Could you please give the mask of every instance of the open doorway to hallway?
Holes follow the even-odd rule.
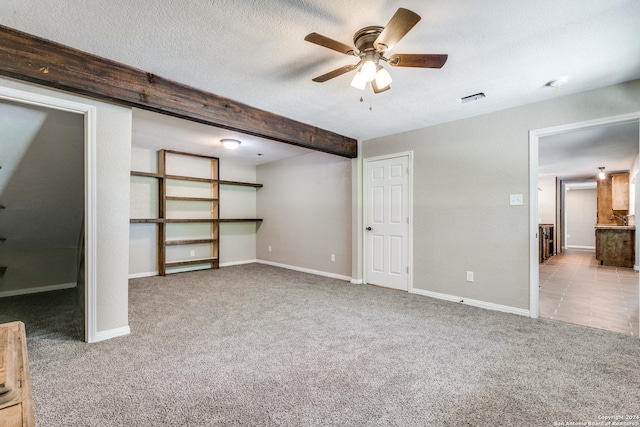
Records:
[[[537,240],[544,225],[554,246],[551,256],[540,257],[532,250],[531,310],[532,315],[638,336],[639,322],[639,293],[637,244],[638,238],[635,234],[635,218],[638,202],[636,182],[640,168],[638,155],[640,143],[640,115],[636,114],[531,131],[531,150],[532,192],[537,190],[532,196],[532,234]],[[630,259],[622,263],[613,262],[603,256],[604,245],[595,236],[602,227],[629,232],[631,237],[625,239],[625,248],[608,248],[616,255],[627,250],[631,251]],[[611,193],[611,173],[627,176],[626,207],[613,209],[610,198],[605,201],[603,189]],[[608,187],[597,177],[601,166],[606,169]],[[585,203],[586,199],[592,198],[595,186],[595,203]]]

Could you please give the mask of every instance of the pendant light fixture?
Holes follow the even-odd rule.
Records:
[[[598,178],[602,180],[605,179],[605,175],[604,171],[605,167],[599,167],[600,173],[599,171]]]

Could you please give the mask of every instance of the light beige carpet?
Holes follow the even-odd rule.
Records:
[[[0,300],[0,322],[18,314],[27,325],[36,418],[40,426],[295,426],[299,425],[386,426],[553,426],[555,422],[598,422],[604,415],[640,415],[640,342],[634,337],[548,320],[536,320],[364,285],[359,285],[263,265],[255,264],[130,281],[130,336],[90,345],[77,341],[81,336],[81,324],[74,315],[73,296],[68,290],[45,295]],[[19,306],[31,312],[21,315]],[[49,309],[54,302],[61,307]]]

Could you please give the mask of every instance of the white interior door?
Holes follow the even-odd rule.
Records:
[[[365,279],[367,283],[403,290],[409,290],[408,260],[409,256],[409,155],[403,155],[396,157],[367,161],[365,169],[366,177],[365,233],[366,253]]]

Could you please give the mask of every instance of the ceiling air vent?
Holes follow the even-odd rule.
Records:
[[[480,92],[475,94],[466,96],[461,98],[458,98],[457,101],[462,104],[469,102],[478,100],[486,97],[486,95],[482,92]]]

